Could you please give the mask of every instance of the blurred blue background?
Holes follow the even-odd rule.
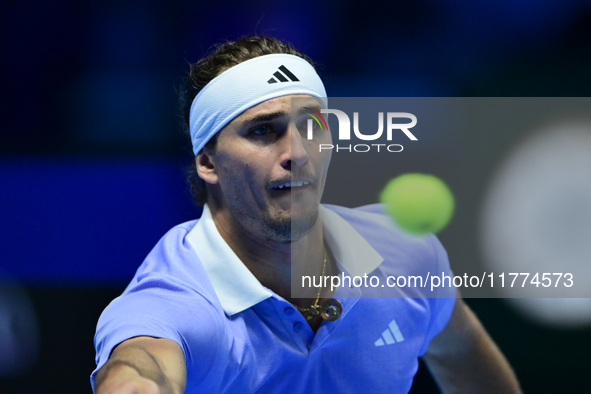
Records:
[[[13,304],[7,302],[0,322],[19,321],[3,332],[13,332],[13,343],[38,343],[24,361],[12,368],[0,366],[0,393],[48,393],[90,392],[88,376],[94,367],[92,339],[97,318],[107,303],[121,292],[149,250],[171,226],[198,216],[185,183],[185,172],[192,159],[188,137],[181,132],[176,92],[191,63],[210,51],[214,44],[248,34],[268,34],[289,42],[318,62],[329,96],[589,96],[591,89],[591,2],[538,0],[489,2],[425,0],[380,2],[376,1],[275,2],[101,1],[5,1],[0,6],[1,94],[0,177],[0,278],[20,288]],[[590,328],[556,329],[534,324],[498,300],[468,300],[514,366],[527,393],[579,392],[589,385],[590,360],[582,355],[591,349]],[[454,245],[468,228],[459,220],[440,236]],[[438,392],[422,367],[412,392]],[[24,309],[32,311],[20,320],[14,318]],[[495,148],[501,158],[506,147]]]

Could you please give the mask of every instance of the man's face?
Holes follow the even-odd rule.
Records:
[[[312,108],[319,112],[322,107],[320,100],[306,95],[289,95],[268,100],[245,111],[222,129],[212,156],[219,186],[218,203],[229,214],[232,221],[237,222],[245,228],[275,240],[285,242],[299,239],[310,231],[317,218],[319,204],[323,191],[331,155],[330,150],[319,151],[319,143],[331,143],[330,131],[314,128],[313,140],[306,139],[308,114],[304,107]]]

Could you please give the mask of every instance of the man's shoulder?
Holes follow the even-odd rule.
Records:
[[[200,219],[195,219],[177,225],[173,227],[164,234],[150,252],[138,269],[132,283],[148,276],[163,275],[169,278],[176,278],[185,281],[193,281],[203,277],[203,268],[198,255],[193,248],[187,238]]]
[[[384,204],[372,204],[351,208],[335,205],[327,204],[323,204],[324,207],[339,215],[363,236],[378,233],[385,232],[384,236],[393,237],[391,236],[407,238],[409,235],[399,228],[396,224],[385,212],[385,208]]]
[[[194,220],[187,221],[179,224],[173,227],[165,233],[162,239],[166,239],[170,238],[181,237],[189,233],[193,229],[200,219],[192,219]]]
[[[199,221],[201,219],[195,219],[193,220],[187,221],[179,224],[169,229],[160,239],[156,245],[154,249],[158,249],[158,247],[163,247],[169,252],[175,249],[182,248],[186,242],[186,238],[188,234],[192,231]]]
[[[385,213],[385,209],[383,204],[379,204],[372,204],[351,208],[330,204],[322,204],[322,206],[336,213],[348,221],[376,221],[379,223],[386,225],[390,221],[388,216]]]
[[[336,212],[342,212],[359,213],[363,212],[377,214],[384,214],[384,204],[374,203],[375,204],[370,204],[352,208],[331,204],[323,204],[321,205],[332,210]]]
[[[166,232],[160,239],[147,257],[146,261],[152,260],[165,261],[182,257],[187,254],[191,254],[191,249],[186,241],[187,236],[199,221],[199,218],[176,225]]]
[[[420,260],[436,260],[444,249],[435,234],[416,235],[410,234],[401,229],[390,216],[386,214],[384,204],[371,204],[354,208],[350,208],[334,205],[324,204],[322,205],[341,217],[387,260],[389,255],[393,261],[400,261],[403,256],[411,256]]]

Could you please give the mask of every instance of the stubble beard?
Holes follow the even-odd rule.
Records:
[[[262,230],[265,236],[273,240],[280,242],[291,242],[299,240],[310,232],[317,220],[319,211],[318,206],[306,210],[301,214],[299,214],[295,217],[288,215],[284,216],[274,215],[267,211],[263,216],[263,220],[264,222]]]

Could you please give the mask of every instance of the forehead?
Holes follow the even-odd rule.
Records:
[[[248,109],[233,119],[230,123],[241,123],[248,122],[261,115],[283,112],[287,115],[298,112],[302,107],[322,108],[324,107],[320,99],[309,95],[290,95],[282,96],[270,99],[256,105]]]

